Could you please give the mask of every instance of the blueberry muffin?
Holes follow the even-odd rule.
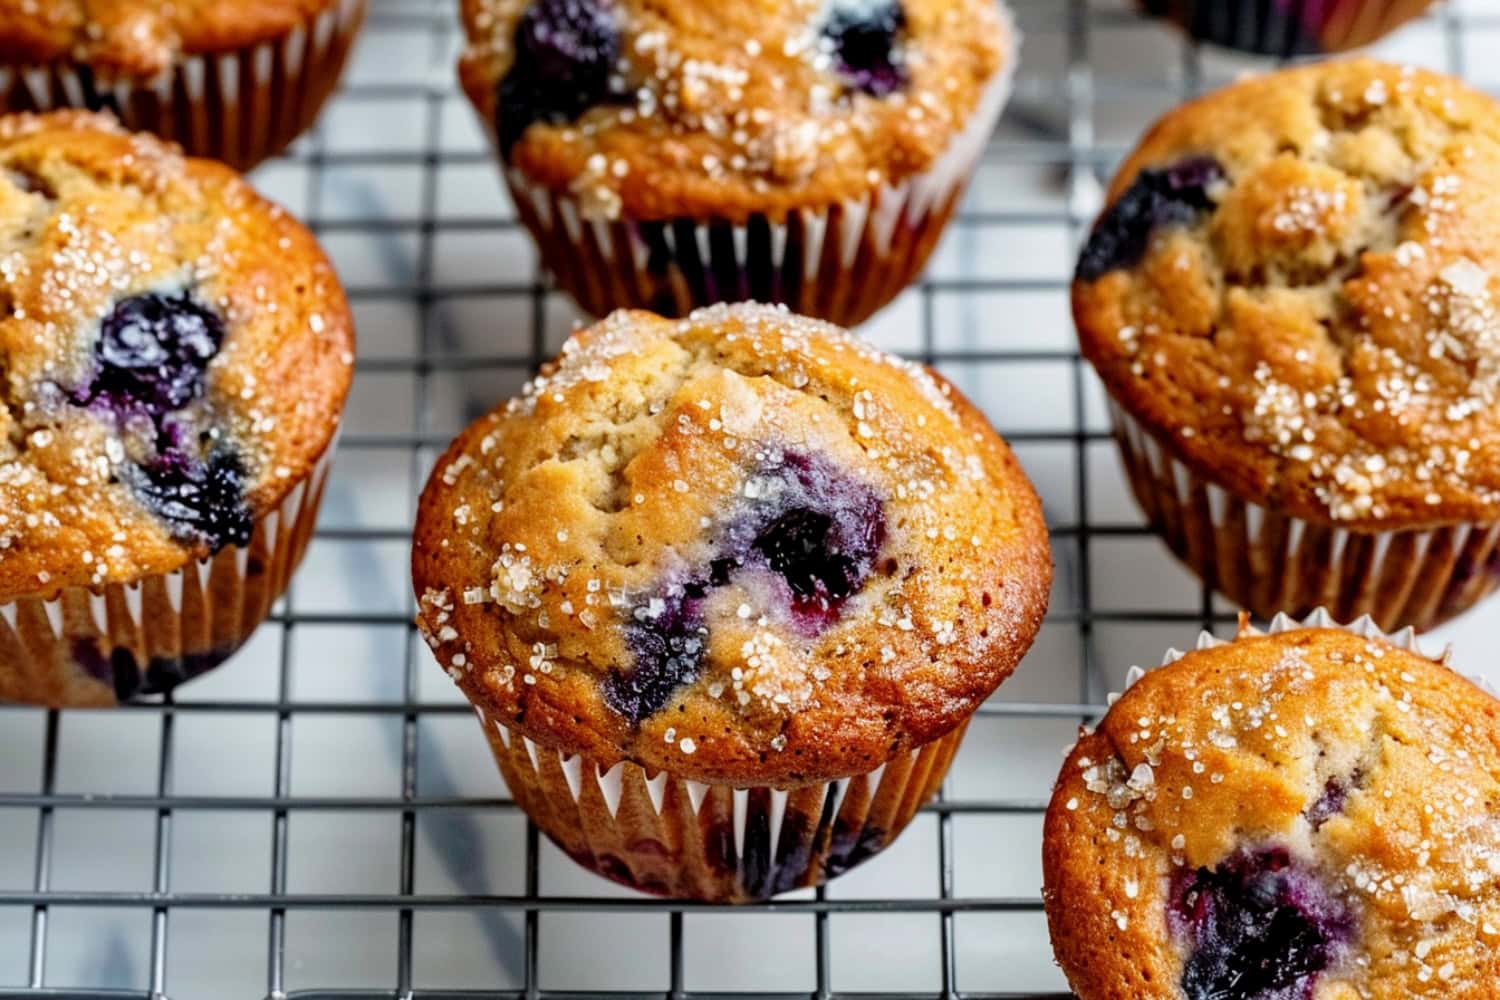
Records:
[[[1004,101],[1014,63],[1015,31],[996,0],[753,0],[730,4],[700,0],[463,0],[463,18],[470,44],[459,65],[462,82],[493,139],[521,219],[536,238],[544,265],[589,314],[634,306],[676,316],[707,303],[748,299],[789,304],[796,311],[851,326],[874,313],[918,276],[959,199]]]
[[[1254,53],[1284,57],[1338,52],[1367,45],[1422,14],[1435,0],[1235,0],[1142,0],[1140,6],[1151,14],[1171,20],[1197,39]]]
[[[1031,646],[1045,609],[1052,567],[1038,500],[1011,453],[970,404],[932,373],[880,353],[835,328],[766,305],[711,306],[678,321],[623,311],[576,335],[518,398],[470,426],[438,462],[420,502],[412,561],[420,627],[441,664],[473,703],[513,795],[539,827],[580,863],[626,884],[664,894],[725,901],[759,898],[834,876],[888,844],[939,785],[970,717]]]
[[[1500,172],[1500,104],[1445,76],[1367,60],[1309,66],[1245,81],[1179,108],[1154,126],[1121,169],[1078,263],[1072,301],[1082,346],[1108,391],[1129,480],[1149,519],[1178,555],[1227,596],[1263,617],[1325,606],[1343,620],[1369,613],[1381,627],[1430,627],[1466,609],[1500,583],[1500,323],[1495,304],[1500,263],[1500,202],[1491,179]]]
[[[1500,704],[1474,684],[1415,651],[1409,630],[1394,643],[1375,630],[1304,627],[1282,617],[1267,636],[1248,630],[1226,645],[1205,637],[1199,648],[1136,681],[1069,754],[1047,814],[1044,847],[1047,914],[1058,959],[1080,1000],[1407,1000],[1415,997],[1478,1000],[1494,997],[1500,968]]]
[[[310,126],[335,86],[365,8],[365,0],[258,0],[250,4],[223,0],[87,0],[0,0],[0,112],[41,111],[66,108],[112,111],[130,128],[148,131],[181,144],[191,155],[216,158],[244,170],[279,152]]]
[[[0,118],[0,362],[5,374],[0,463],[0,699],[57,706],[104,705],[139,694],[160,692],[223,661],[266,616],[307,543],[326,474],[326,462],[352,373],[352,327],[347,305],[334,273],[310,234],[219,163],[188,159],[154,137],[129,134],[107,117],[78,111]]]

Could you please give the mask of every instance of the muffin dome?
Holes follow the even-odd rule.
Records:
[[[309,233],[222,165],[183,158],[174,147],[123,131],[105,116],[66,112],[0,119],[0,347],[5,374],[0,443],[0,601],[49,596],[66,587],[98,588],[177,570],[228,545],[247,545],[258,517],[276,508],[325,453],[339,418],[352,375],[352,324],[345,299],[331,268]]]
[[[595,216],[651,219],[710,216],[740,221],[758,212],[778,217],[800,207],[836,204],[899,182],[932,166],[978,110],[991,80],[1009,67],[1013,31],[993,0],[758,0],[729,4],[697,0],[464,0],[464,19],[470,43],[460,68],[463,85],[484,118],[494,123],[501,151],[509,163],[546,189],[572,192]]]
[[[236,49],[278,37],[334,4],[335,0],[259,0],[251,4],[225,2],[221,0],[174,0],[170,5],[146,0],[106,0],[102,2],[37,3],[33,0],[0,0],[0,61],[33,65],[71,58],[110,73],[133,77],[153,77],[169,68],[179,56]]]
[[[1494,820],[1500,796],[1500,704],[1458,674],[1369,629],[1300,628],[1283,618],[1269,636],[1247,633],[1232,643],[1201,648],[1135,682],[1068,756],[1047,816],[1044,850],[1047,911],[1059,962],[1081,1000],[1123,997],[1170,1000],[1318,998],[1324,1000],[1491,997],[1500,974],[1500,829]]]
[[[1115,401],[1193,472],[1238,496],[1294,517],[1364,530],[1500,520],[1500,319],[1494,302],[1500,265],[1500,105],[1447,76],[1365,60],[1304,67],[1245,81],[1180,108],[1158,123],[1122,168],[1079,264],[1072,298],[1083,347]]]
[[[439,461],[420,503],[413,560],[420,624],[440,661],[482,713],[554,750],[610,764],[625,760],[701,781],[793,785],[862,773],[957,728],[1010,672],[1039,629],[1052,570],[1038,500],[1008,449],[968,403],[931,373],[882,354],[839,330],[767,306],[710,307],[678,322],[624,311],[577,335],[519,398],[469,427]]]

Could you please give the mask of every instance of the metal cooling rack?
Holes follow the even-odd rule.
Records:
[[[102,713],[0,709],[0,996],[359,998],[960,995],[968,997],[1066,997],[1049,957],[1039,895],[1040,818],[1059,752],[1131,666],[1233,619],[1144,529],[1118,474],[1097,385],[1075,352],[1065,295],[1075,244],[1098,208],[1102,180],[1149,120],[1181,99],[1258,64],[1200,50],[1113,2],[1011,0],[1027,38],[1016,93],[968,200],[927,277],[863,331],[879,344],[937,365],[985,408],[1037,481],[1048,510],[1059,574],[1051,612],[1034,652],[978,716],[946,787],[895,846],[827,888],[733,909],[647,900],[584,873],[539,837],[509,800],[466,706],[412,636],[405,556],[415,496],[437,451],[466,423],[512,391],[573,326],[572,307],[544,283],[452,76],[458,41],[452,0],[377,0],[344,87],[313,135],[253,179],[318,230],[348,285],[360,327],[359,375],[320,529],[292,590],[245,652],[165,703]],[[1500,0],[1467,0],[1408,28],[1385,46],[1389,55],[1481,77],[1500,37]],[[1475,650],[1496,633],[1493,610],[1473,613],[1443,635]]]

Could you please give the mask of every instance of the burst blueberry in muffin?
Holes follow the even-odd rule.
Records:
[[[1080,1000],[1129,997],[1145,1000],[1389,1000],[1428,996],[1465,1000],[1491,997],[1500,971],[1500,834],[1492,817],[1500,788],[1500,704],[1472,683],[1415,651],[1411,630],[1391,640],[1367,622],[1342,630],[1319,614],[1303,625],[1280,617],[1266,636],[1247,628],[1229,644],[1206,636],[1195,652],[1169,654],[1167,665],[1137,680],[1070,752],[1047,814],[1044,849],[1047,912],[1058,960]]]
[[[1014,28],[994,0],[757,0],[729,5],[700,0],[464,0],[464,18],[469,44],[460,66],[461,79],[495,145],[522,220],[536,238],[544,265],[585,310],[599,316],[617,307],[640,307],[675,316],[711,302],[750,299],[788,304],[798,311],[852,326],[885,305],[919,274],[953,210],[1005,98],[1014,61]]]
[[[1500,212],[1489,180],[1500,168],[1500,104],[1448,77],[1368,60],[1307,66],[1242,82],[1172,111],[1148,133],[1112,185],[1109,202],[1081,252],[1071,297],[1083,350],[1106,386],[1129,481],[1149,520],[1178,556],[1226,596],[1263,618],[1326,606],[1343,620],[1369,613],[1381,627],[1431,627],[1470,607],[1500,584],[1500,318],[1495,303],[1500,257]]]
[[[722,900],[759,898],[832,877],[888,844],[941,782],[970,715],[1015,666],[1039,629],[1052,570],[1037,498],[1007,448],[966,401],[931,373],[881,354],[835,328],[770,306],[714,306],[677,321],[624,311],[575,336],[521,397],[469,427],[439,460],[420,502],[412,562],[420,626],[440,662],[474,705],[512,794],[543,830],[580,863],[629,885],[670,895]]]
[[[110,111],[130,127],[180,143],[189,154],[219,159],[243,171],[280,151],[311,125],[335,86],[364,13],[365,0],[257,0],[252,4],[221,0],[90,0],[86,3],[0,0],[0,112],[41,112],[66,108]]]
[[[187,159],[155,138],[127,133],[106,116],[61,112],[0,118],[0,351],[7,374],[6,443],[0,465],[0,700],[55,705],[97,705],[165,691],[229,657],[267,614],[307,544],[325,478],[327,459],[352,372],[352,326],[337,278],[311,236],[222,165]]]

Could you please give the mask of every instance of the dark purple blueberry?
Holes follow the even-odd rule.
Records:
[[[663,708],[681,685],[693,682],[700,674],[709,635],[702,607],[712,590],[729,584],[738,572],[749,570],[774,573],[784,581],[788,616],[802,629],[814,635],[836,620],[845,601],[860,590],[871,571],[885,537],[884,507],[879,495],[823,458],[789,452],[754,474],[754,489],[728,513],[713,556],[688,579],[638,605],[624,628],[633,663],[628,671],[614,671],[604,681],[603,696],[612,709],[637,724]]]
[[[1076,273],[1077,280],[1092,281],[1111,271],[1134,266],[1144,257],[1153,234],[1159,230],[1190,225],[1215,206],[1209,190],[1226,178],[1223,168],[1214,158],[1204,156],[1185,160],[1167,168],[1142,170],[1131,185],[1107,208],[1096,224],[1081,254]]]
[[[1188,1000],[1309,1000],[1317,976],[1340,960],[1352,937],[1355,921],[1348,905],[1315,873],[1281,848],[1238,852],[1215,867],[1181,872],[1172,883],[1169,926],[1190,944],[1181,986]]]
[[[633,660],[630,671],[614,671],[603,682],[603,693],[606,704],[636,725],[667,705],[679,687],[697,679],[706,651],[707,633],[702,614],[702,588],[691,584],[678,593],[652,600],[634,610],[632,620],[625,625],[626,640]]]
[[[791,611],[814,632],[834,622],[844,601],[861,589],[874,564],[885,537],[884,507],[876,492],[824,460],[796,453],[786,455],[775,477],[781,486],[748,514],[757,526],[749,547],[773,571],[785,580],[791,592]]]
[[[1361,776],[1357,771],[1347,782],[1337,777],[1329,778],[1321,795],[1305,812],[1310,824],[1317,829],[1330,819],[1343,811],[1350,791],[1350,786],[1359,784]]]
[[[229,544],[243,546],[249,543],[253,528],[253,518],[245,502],[242,466],[233,454],[223,450],[212,453],[206,461],[179,453],[167,453],[154,463],[139,468],[132,484],[136,495],[145,506],[165,522],[174,537],[188,544],[206,544],[215,551]]]
[[[101,405],[121,416],[144,414],[157,420],[203,396],[206,365],[217,354],[224,335],[223,323],[216,314],[195,302],[187,295],[168,297],[153,292],[121,300],[101,321],[99,339],[95,348],[96,367],[90,383],[74,394],[74,401],[83,405]]]
[[[822,32],[830,47],[838,73],[848,86],[875,97],[885,97],[905,87],[908,81],[907,71],[900,54],[900,41],[906,26],[906,16],[900,0],[836,0]]]
[[[620,99],[611,82],[620,52],[620,32],[609,0],[537,0],[524,12],[514,35],[514,56],[511,68],[500,83],[496,125],[502,154],[506,159],[527,128],[538,122],[562,124],[575,120],[590,107]]]

